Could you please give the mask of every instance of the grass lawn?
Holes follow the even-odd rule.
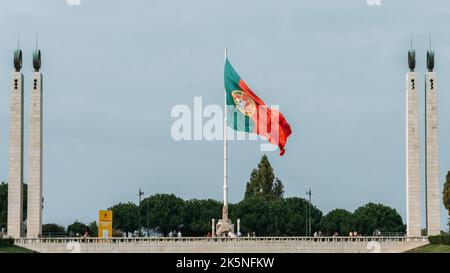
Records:
[[[432,244],[422,247],[418,248],[407,251],[407,253],[450,253],[450,245],[430,245]]]
[[[0,253],[34,253],[31,250],[16,246],[11,246],[13,247],[0,247]]]

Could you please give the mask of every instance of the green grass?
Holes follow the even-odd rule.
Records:
[[[0,247],[0,253],[32,253],[34,252],[28,249],[16,246],[11,246],[13,247]]]
[[[407,251],[407,253],[450,253],[450,245],[431,245],[431,244],[425,246]]]

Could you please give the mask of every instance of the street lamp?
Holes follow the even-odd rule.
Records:
[[[138,214],[138,237],[141,237],[141,199],[144,194],[145,193],[141,191],[141,187],[139,190],[138,196],[139,196]]]

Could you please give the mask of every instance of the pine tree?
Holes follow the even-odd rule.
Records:
[[[450,171],[449,171],[446,177],[446,183],[444,184],[443,195],[443,202],[445,207],[448,211],[449,217],[449,221],[448,225],[450,230]]]
[[[282,198],[284,194],[284,187],[280,179],[278,178],[276,178],[276,181],[273,188],[273,193],[275,198]]]
[[[248,182],[247,182],[245,194],[244,198],[256,197],[260,197],[269,200],[282,199],[284,192],[284,187],[280,179],[275,176],[273,169],[266,155],[263,155],[257,169],[253,169]]]

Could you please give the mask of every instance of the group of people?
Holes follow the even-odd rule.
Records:
[[[182,235],[181,231],[176,232],[174,229],[172,232],[171,230],[168,234],[168,237],[178,237],[178,238],[182,237]]]
[[[357,237],[362,235],[360,234],[356,231],[350,231],[348,235],[350,237]],[[323,236],[322,231],[319,230],[319,231],[314,232],[313,236],[316,237],[321,237]],[[333,235],[333,237],[338,237],[341,235],[337,232],[336,231]],[[378,234],[375,236],[379,236]]]
[[[313,236],[316,237],[322,237],[323,236],[322,231],[319,230],[319,231],[314,232]]]
[[[87,228],[83,230],[82,234],[81,234],[77,232],[75,235],[75,237],[82,237],[84,239],[88,239],[86,238],[90,237],[89,229]],[[73,237],[73,233],[71,231],[69,234],[69,237]]]

